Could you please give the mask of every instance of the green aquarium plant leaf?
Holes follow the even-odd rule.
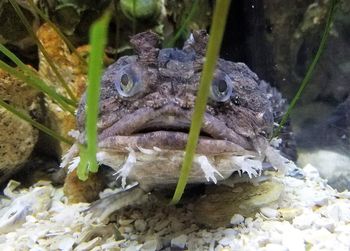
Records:
[[[43,12],[43,11],[38,8],[33,1],[34,0],[27,0],[27,1],[31,7],[43,20],[49,24],[60,37],[65,43],[68,47],[70,51],[74,53],[77,57],[82,65],[82,66],[86,67],[87,65],[87,64],[84,58],[78,53],[73,45],[70,41],[60,30]]]
[[[32,74],[34,74],[38,75],[37,72],[27,66],[13,53],[9,50],[2,44],[0,44],[0,51],[6,56],[13,62],[22,70],[25,72],[29,71],[30,70]]]
[[[312,61],[300,86],[296,94],[292,100],[285,114],[282,118],[277,129],[274,132],[271,139],[278,136],[281,130],[287,121],[292,110],[293,110],[301,96],[305,88],[308,84],[309,83],[315,68],[316,67],[319,60],[325,49],[327,40],[329,36],[329,34],[334,17],[334,14],[336,10],[336,8],[339,2],[339,0],[332,0],[330,4],[330,7],[324,32],[323,33],[320,44],[315,56]]]
[[[171,203],[175,204],[180,200],[185,188],[194,157],[204,114],[212,80],[218,58],[226,22],[228,12],[231,0],[221,0],[216,2],[212,23],[210,31],[210,36],[206,53],[204,66],[203,67],[203,71],[201,75],[200,83],[195,104],[189,135],[185,151],[185,156],[182,165],[179,180]]]
[[[70,100],[57,93],[54,89],[49,86],[39,77],[31,70],[29,69],[24,70],[20,69],[14,68],[10,66],[1,60],[0,61],[0,69],[1,69],[7,72],[17,78],[25,82],[30,86],[31,86],[41,91],[51,98],[51,99],[59,105],[62,109],[71,113],[72,114],[74,114],[75,108],[70,102]]]
[[[165,44],[165,47],[174,47],[174,46],[176,42],[180,37],[183,33],[187,26],[189,22],[193,17],[198,6],[198,4],[199,0],[195,0],[192,5],[191,9],[189,13],[185,19],[182,23],[180,27],[177,31],[175,35]]]
[[[68,104],[72,106],[73,108],[77,108],[76,103],[71,100],[70,99],[55,92],[53,88],[52,88],[44,82],[38,73],[38,72],[33,69],[33,68],[29,67],[22,62],[18,57],[4,46],[5,45],[0,44],[0,52],[1,52],[6,56],[13,62],[17,65],[16,66],[30,77],[34,79],[36,79],[38,85],[40,85],[44,86],[39,89],[43,90],[46,88],[50,89],[53,91],[53,95],[46,93],[51,99],[55,100],[57,95]]]
[[[50,58],[47,52],[40,41],[35,34],[30,25],[28,21],[24,15],[22,11],[15,0],[9,0],[15,11],[19,17],[21,21],[32,38],[36,43],[38,47],[43,54],[49,65],[55,74],[58,80],[61,84],[71,99],[75,102],[77,102],[77,100],[71,89],[69,87],[55,65]]]
[[[94,173],[98,171],[98,166],[96,158],[97,148],[97,125],[99,105],[100,88],[100,84],[102,72],[104,50],[107,39],[108,26],[111,15],[109,11],[93,24],[90,30],[90,40],[91,50],[88,65],[88,81],[86,103],[86,124],[87,148],[80,147],[80,161],[77,172],[78,178],[85,181],[88,177],[89,172]]]
[[[34,120],[28,115],[23,112],[20,111],[13,106],[8,104],[4,101],[1,98],[0,100],[0,106],[12,113],[21,119],[29,123],[34,127],[35,127],[40,130],[52,137],[69,145],[71,145],[74,143],[73,141],[58,134],[54,131],[38,122]]]

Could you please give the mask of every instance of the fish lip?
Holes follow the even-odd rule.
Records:
[[[149,142],[143,143],[146,139],[155,143],[154,146],[158,147],[157,142],[161,142],[160,147],[165,147],[171,149],[171,146],[176,146],[175,149],[178,149],[180,144],[184,150],[187,141],[189,128],[191,123],[193,109],[184,109],[174,104],[169,104],[159,109],[148,108],[141,108],[127,115],[115,122],[110,126],[105,128],[101,128],[98,139],[99,147],[117,145],[119,144],[111,143],[117,139],[124,141],[129,137],[131,142],[138,142],[142,148],[142,145],[149,146]],[[234,148],[240,147],[247,150],[254,149],[249,139],[237,133],[223,122],[207,112],[204,115],[201,131],[210,137],[199,136],[199,144],[206,142],[208,144],[212,146],[216,144],[222,145],[230,145]],[[180,141],[179,144],[170,140]],[[143,132],[145,129],[150,131]],[[221,148],[226,150],[226,147]]]
[[[155,131],[151,132],[127,136],[116,135],[108,137],[98,143],[99,149],[103,151],[125,153],[129,152],[130,148],[136,150],[140,150],[140,148],[147,149],[159,149],[162,151],[184,151],[188,138],[188,133],[169,131]],[[245,155],[252,155],[252,152],[247,150],[240,146],[232,142],[225,140],[215,139],[204,137],[200,137],[197,144],[196,151],[197,154],[212,155],[224,154]]]

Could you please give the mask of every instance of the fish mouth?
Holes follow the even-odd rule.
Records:
[[[98,146],[100,149],[119,152],[126,152],[129,147],[135,149],[140,148],[151,149],[158,148],[162,150],[184,150],[186,146],[188,138],[191,122],[192,110],[188,110],[172,105],[168,105],[160,109],[144,108],[139,109],[132,113],[125,116],[107,127],[102,128],[99,135]],[[205,112],[196,150],[196,153],[207,154],[205,155],[228,154],[243,155],[254,150],[251,142],[245,137],[240,135],[230,128],[222,121],[211,115]]]

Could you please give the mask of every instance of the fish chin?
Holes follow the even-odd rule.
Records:
[[[120,179],[124,187],[128,181],[137,181],[144,190],[149,191],[156,187],[167,187],[176,185],[178,181],[181,167],[185,151],[163,150],[156,147],[152,149],[139,148],[136,152],[132,147],[128,149],[130,153],[122,153],[110,150],[105,150],[101,151],[97,154],[97,158],[100,163],[110,167],[114,170],[116,179]],[[211,182],[215,183],[227,179],[235,172],[242,173],[246,173],[251,177],[260,175],[262,170],[262,165],[259,157],[251,154],[238,156],[230,154],[209,155],[195,154],[193,165],[188,178],[188,184],[210,183]]]

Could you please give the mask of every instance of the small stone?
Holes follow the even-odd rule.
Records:
[[[326,212],[322,213],[326,216],[336,221],[350,221],[350,203],[338,202],[338,203],[331,205],[327,207]]]
[[[172,230],[175,232],[177,232],[183,229],[184,229],[185,225],[184,223],[177,221],[172,221],[171,226]]]
[[[321,196],[319,196],[315,197],[313,201],[314,201],[315,205],[319,206],[323,206],[328,205],[328,202],[329,198],[325,195]]]
[[[309,228],[314,222],[316,220],[318,220],[319,216],[320,215],[315,215],[311,210],[303,213],[303,214],[298,216],[294,218],[293,222],[293,226],[294,226],[299,229],[302,230]]]
[[[136,246],[132,245],[127,248],[122,250],[129,251],[137,251],[141,249],[142,245],[138,245]]]
[[[220,244],[224,246],[228,246],[232,243],[233,239],[228,237],[225,237],[220,240],[219,241]]]
[[[289,221],[302,214],[302,209],[298,208],[282,208],[278,210],[280,215],[283,220],[285,220]]]
[[[165,220],[158,222],[158,224],[154,226],[154,230],[159,231],[167,227],[170,223],[170,221],[168,220]]]
[[[72,248],[74,244],[75,240],[67,235],[68,236],[64,236],[57,239],[57,241],[52,244],[50,248],[53,250],[58,250],[67,251],[72,250]]]
[[[262,207],[264,208],[260,208],[260,212],[265,216],[268,218],[275,218],[279,217],[279,213],[278,210],[272,208],[266,207]]]
[[[133,226],[131,225],[127,225],[129,226],[122,226],[118,228],[118,230],[121,234],[130,233],[133,231]]]
[[[159,239],[157,238],[153,238],[155,239],[150,239],[148,240],[142,245],[141,250],[144,251],[153,251],[160,250],[162,247],[162,245]]]
[[[183,234],[178,236],[177,237],[172,239],[171,242],[171,247],[177,247],[182,249],[185,248],[187,241],[187,236]]]
[[[312,179],[319,178],[319,173],[317,169],[313,166],[311,164],[307,164],[303,169],[303,170],[307,177],[308,177]]]
[[[218,245],[215,247],[215,251],[223,251],[224,249],[225,248],[221,245]]]
[[[272,243],[268,243],[270,244],[267,244],[263,250],[268,251],[287,251],[287,248],[282,246],[283,245]]]
[[[327,230],[323,228],[321,228],[321,229],[307,233],[304,238],[305,238],[305,241],[312,244],[312,245],[316,245],[322,242],[335,241],[335,236],[334,236]],[[337,244],[335,243],[334,243],[335,247],[334,245],[335,248]]]
[[[232,237],[236,235],[237,233],[237,231],[231,228],[226,228],[228,229],[223,230],[223,234],[227,237]]]
[[[134,219],[119,219],[118,222],[121,226],[125,226],[130,225],[133,221],[134,223]]]
[[[235,214],[232,218],[231,217],[230,224],[235,225],[237,225],[243,223],[244,219],[244,218],[243,216],[239,214]]]
[[[136,240],[138,240],[139,236],[136,234],[132,234],[127,238],[133,241]]]
[[[245,223],[248,227],[249,226],[253,223],[253,218],[249,217],[245,219]]]
[[[146,229],[147,225],[146,221],[145,221],[142,219],[138,219],[134,222],[134,226],[136,230],[140,232],[144,232]]]
[[[296,229],[290,226],[290,228],[288,225],[288,228],[286,228],[282,237],[282,245],[288,249],[290,251],[296,251],[305,250],[304,238],[303,237],[302,231]]]
[[[76,247],[73,249],[76,251],[83,251],[92,250],[92,248],[96,247],[96,246],[101,244],[102,237],[101,239],[101,237],[97,237],[91,240],[92,241],[84,242],[80,244]]]
[[[333,221],[327,218],[321,217],[323,218],[321,218],[315,222],[315,225],[319,228],[324,228],[331,232],[332,233],[333,233],[335,229],[335,225]]]

